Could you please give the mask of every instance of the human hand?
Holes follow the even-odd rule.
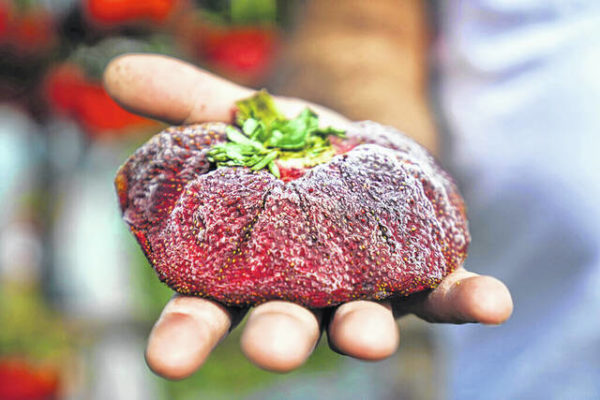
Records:
[[[399,335],[395,318],[411,312],[430,322],[500,324],[508,318],[513,310],[511,296],[504,284],[494,278],[475,274],[461,268],[447,276],[437,288],[429,292],[391,301],[354,301],[340,305],[331,315],[324,315],[323,310],[310,310],[293,303],[282,301],[271,301],[255,307],[251,312],[241,338],[241,349],[255,365],[268,370],[283,372],[299,367],[309,356],[319,340],[322,327],[326,329],[332,349],[346,355],[365,360],[379,360],[390,356],[398,347]],[[106,69],[104,79],[107,92],[128,110],[174,124],[181,124],[211,121],[232,122],[235,101],[251,95],[253,90],[236,85],[175,59],[154,55],[126,55],[113,60]],[[150,368],[158,374],[171,379],[180,379],[188,376],[200,367],[212,350],[228,333],[243,316],[243,311],[226,307],[208,299],[175,295],[163,310],[150,335],[146,352],[146,359]],[[294,116],[308,105],[317,112],[324,124],[343,128],[348,122],[345,118],[327,109],[295,99],[276,97],[277,106],[285,115]]]

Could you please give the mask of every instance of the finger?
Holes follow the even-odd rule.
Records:
[[[233,106],[236,99],[249,96],[252,92],[251,90],[234,84],[182,61],[165,56],[146,54],[132,54],[117,57],[109,63],[104,74],[104,84],[108,93],[125,108],[133,112],[175,124],[209,121],[231,121]]]
[[[146,360],[150,368],[157,374],[170,379],[181,379],[190,375],[200,367],[212,350],[226,335],[231,327],[235,312],[228,310],[222,305],[206,299],[176,295],[168,303],[153,328],[149,338],[146,353]]]
[[[431,322],[461,323],[472,322],[477,322],[485,324],[501,324],[509,318],[513,309],[513,302],[508,288],[500,281],[492,277],[479,275],[460,268],[445,278],[440,285],[423,299],[410,307],[415,314],[424,319]]]
[[[213,121],[231,122],[237,100],[250,96],[254,90],[230,82],[182,61],[167,56],[144,54],[130,54],[117,57],[109,63],[104,74],[104,84],[108,93],[125,108],[133,112],[174,124],[193,123]],[[319,106],[298,100],[280,97],[276,99],[277,105],[283,113],[290,117],[298,114],[304,107],[309,106],[319,114],[324,124],[333,125],[343,128],[348,121],[338,114]]]
[[[365,360],[380,360],[388,357],[396,351],[399,341],[399,335],[398,328],[389,303],[379,303],[368,301],[354,301],[340,306],[335,312],[328,329],[328,335],[330,344],[335,351],[357,358]]]
[[[272,301],[256,307],[249,317],[241,339],[241,348],[248,359],[261,368],[272,371],[281,372],[291,371],[304,363],[315,347],[320,337],[320,328],[321,312],[312,312],[307,309],[293,303],[282,301]]]

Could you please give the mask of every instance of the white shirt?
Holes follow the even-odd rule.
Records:
[[[473,240],[465,267],[480,273],[494,275],[506,282],[512,293],[515,306],[513,317],[502,327],[468,325],[444,328],[445,346],[449,362],[448,391],[452,399],[600,399],[600,1],[594,0],[451,0],[439,3],[438,93],[451,145],[446,162],[458,180],[467,201]]]

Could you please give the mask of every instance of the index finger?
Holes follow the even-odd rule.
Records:
[[[174,124],[209,122],[232,122],[236,100],[253,95],[254,90],[233,83],[185,62],[167,56],[147,54],[129,54],[117,57],[110,62],[104,73],[104,85],[110,96],[126,109],[132,112]],[[288,116],[294,116],[304,108],[308,106],[318,113],[323,123],[343,128],[348,121],[340,115],[321,106],[290,98],[276,97],[277,107]]]

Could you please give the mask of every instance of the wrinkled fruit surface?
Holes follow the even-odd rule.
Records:
[[[431,156],[412,140],[391,128],[367,121],[353,124],[345,139],[330,138],[338,155],[328,162],[306,170],[280,165],[283,179],[278,179],[266,170],[256,172],[244,167],[223,167],[216,169],[205,158],[210,147],[225,140],[225,124],[213,123],[170,128],[158,134],[134,153],[119,170],[115,181],[123,216],[161,280],[180,293],[211,298],[228,305],[251,305],[274,299],[289,300],[308,307],[324,307],[358,299],[381,299],[394,295],[406,295],[436,286],[446,275],[463,263],[470,238],[462,200],[449,176],[437,166]]]

